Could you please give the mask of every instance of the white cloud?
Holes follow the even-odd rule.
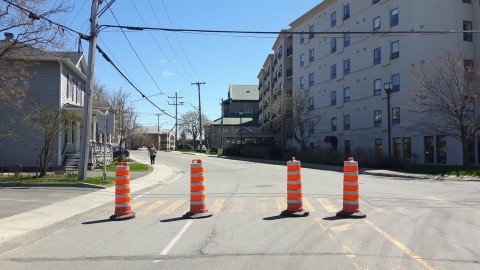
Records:
[[[163,63],[167,62],[167,60],[166,59],[162,59],[158,62]]]
[[[167,70],[162,73],[162,74],[164,77],[168,77],[173,76],[173,73]]]

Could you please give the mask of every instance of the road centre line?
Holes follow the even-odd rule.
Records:
[[[316,216],[315,221],[320,227],[328,234],[331,239],[341,246],[342,249],[344,254],[357,270],[367,269],[368,268],[363,268],[359,266],[359,265],[356,261],[356,256],[351,249],[339,240],[334,234],[330,232],[328,227],[324,226],[322,222],[322,219]]]
[[[419,263],[426,269],[431,270],[435,270],[436,268],[429,264],[407,247],[390,235],[375,225],[370,221],[366,219],[363,221],[367,224],[381,235],[392,243],[409,256],[413,259],[417,261]]]
[[[168,253],[173,246],[177,243],[193,222],[192,220],[191,220],[187,222],[178,233],[170,242],[162,251],[160,254],[161,255],[168,255]]]

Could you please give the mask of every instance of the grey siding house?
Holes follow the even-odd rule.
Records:
[[[15,55],[9,56],[7,53],[5,64],[14,65],[19,61],[28,60],[33,62],[28,68],[28,77],[25,81],[26,98],[24,102],[34,102],[40,106],[64,108],[75,113],[81,120],[83,116],[83,111],[87,64],[84,54],[80,52],[46,52],[28,46],[16,51]],[[55,143],[55,155],[50,164],[51,167],[69,167],[72,171],[78,166],[81,138],[82,120],[73,123],[73,128],[67,132],[58,136]],[[0,139],[0,167],[7,168],[11,166],[35,167],[37,162],[37,156],[34,149],[25,142],[13,140],[3,135]],[[107,152],[107,164],[112,162],[110,138],[103,138],[98,132],[98,116],[108,114],[109,104],[94,103],[92,113],[92,138],[89,144],[90,149],[89,166],[94,166],[97,161],[103,160],[103,147],[100,147],[104,140],[108,143]],[[7,106],[4,101],[0,101],[0,122],[7,123],[10,119],[21,117],[28,106],[21,109],[17,109]],[[22,125],[17,125],[14,129],[34,144],[41,144],[41,139],[36,130],[29,129]],[[0,41],[0,51],[5,47],[10,40]]]

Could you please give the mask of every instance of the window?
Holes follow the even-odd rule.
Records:
[[[305,62],[304,55],[305,54],[301,54],[300,57],[300,67],[303,67]]]
[[[393,138],[393,143],[392,147],[393,153],[393,159],[399,161],[397,160],[401,160],[401,138],[397,137],[395,138]]]
[[[350,130],[350,115],[344,115],[344,130]]]
[[[71,78],[69,74],[67,74],[67,99],[69,99],[71,95],[70,92],[71,94]]]
[[[303,44],[304,42],[304,33],[302,33],[304,32],[300,33],[300,44]]]
[[[411,137],[403,137],[403,158],[404,162],[409,163],[413,162],[412,161],[411,143]]]
[[[310,73],[309,76],[309,86],[313,86],[314,84],[314,73]]]
[[[316,148],[314,147],[314,143],[312,141],[310,144],[310,149],[314,150],[312,149]],[[312,133],[313,133],[313,132],[312,131]]]
[[[472,3],[471,0],[462,0],[463,3],[471,4]]]
[[[374,60],[374,65],[380,64],[381,62],[381,48],[379,47],[377,48],[375,48],[373,52]]]
[[[376,140],[375,138],[375,150],[378,152],[382,152],[383,148],[382,138],[381,140],[381,138],[377,138]]]
[[[436,136],[436,150],[437,164],[446,164],[447,162],[447,147],[446,136],[442,135],[443,136]]]
[[[283,54],[283,45],[280,45],[278,52],[278,58],[281,58]]]
[[[331,43],[331,53],[333,53],[337,51],[336,40],[336,38],[332,38]]]
[[[314,129],[315,125],[313,120],[312,119],[309,123],[309,132],[310,134],[314,134]]]
[[[333,12],[331,15],[331,27],[337,26],[336,25],[336,12]]]
[[[424,148],[425,164],[433,164],[434,162],[434,137],[432,136],[425,136],[424,139]]]
[[[390,59],[395,59],[399,57],[399,42],[398,40],[391,43],[391,52]]]
[[[331,131],[336,131],[337,129],[337,119],[336,117],[332,117],[331,120]]]
[[[304,84],[305,86],[304,81],[304,77],[300,77],[300,89],[304,89]]]
[[[331,105],[336,105],[336,91],[332,91],[331,94]]]
[[[378,3],[380,1],[378,0],[372,0],[372,4]]]
[[[350,59],[346,59],[348,60],[344,60],[344,75],[346,75],[350,73]]]
[[[350,8],[349,4],[347,4],[343,6],[343,20],[345,20],[349,18],[350,16]]]
[[[378,79],[374,80],[374,96],[382,95],[381,94],[381,79]]]
[[[348,156],[352,155],[351,154],[351,141],[349,140],[345,140],[345,154]]]
[[[393,108],[392,109],[392,123],[393,125],[397,125],[400,124],[400,107],[395,107]]]
[[[399,91],[400,89],[400,74],[395,74],[391,76],[392,88],[393,86],[392,91]]]
[[[314,97],[309,97],[309,109],[312,110],[314,109]]]
[[[310,49],[309,54],[310,62],[313,62],[314,60],[314,49]]]
[[[344,102],[349,102],[350,100],[350,87],[345,87],[344,90]]]
[[[391,21],[391,27],[393,27],[399,24],[399,12],[398,8],[396,8],[392,10],[391,11],[390,17]]]
[[[375,110],[374,113],[374,127],[381,127],[382,125],[382,115],[381,110]]]
[[[473,33],[471,32],[464,32],[463,35],[463,39],[464,41],[468,41],[472,42],[473,40]],[[466,31],[471,31],[472,29],[472,22],[468,21],[463,21],[463,30]]]
[[[380,30],[380,17],[376,17],[373,21],[373,31],[375,32]]]
[[[335,79],[336,77],[336,64],[335,64],[331,66],[331,79]]]
[[[309,33],[310,31],[309,35],[309,39],[310,39],[314,37],[314,25],[310,25],[309,28]]]
[[[348,32],[346,33],[344,33],[344,47],[346,47],[350,46],[350,33]]]

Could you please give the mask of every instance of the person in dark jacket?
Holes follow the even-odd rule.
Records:
[[[150,158],[151,164],[152,166],[155,162],[155,159],[157,151],[156,150],[154,147],[153,143],[150,148],[148,150]]]

